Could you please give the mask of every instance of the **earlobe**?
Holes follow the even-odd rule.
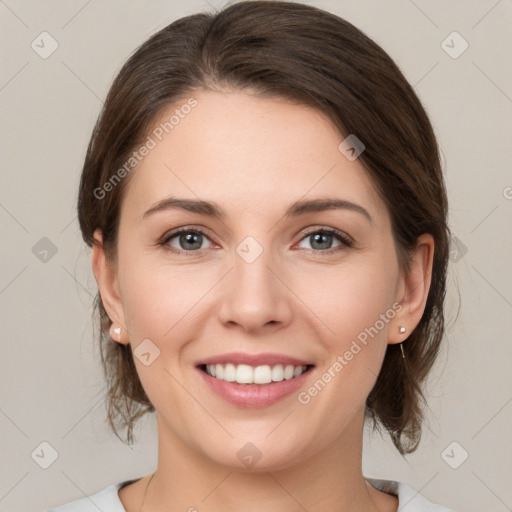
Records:
[[[118,329],[121,328],[121,332],[127,333],[124,312],[118,291],[116,270],[107,260],[102,240],[102,235],[101,230],[97,229],[94,233],[94,241],[92,249],[92,267],[98,287],[103,305],[108,315],[112,322],[114,328]],[[128,342],[120,337],[114,340],[124,343]]]
[[[396,299],[403,307],[395,317],[393,323],[390,327],[388,337],[388,344],[401,343],[409,336],[419,323],[423,314],[426,304],[430,287],[434,252],[434,240],[432,235],[425,233],[418,237],[415,253],[412,258],[408,275],[403,277],[400,289],[402,294]],[[405,330],[400,329],[405,326]]]

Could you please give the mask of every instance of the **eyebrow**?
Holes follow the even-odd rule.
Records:
[[[316,198],[318,199],[300,200],[289,205],[285,213],[285,217],[295,217],[307,214],[325,211],[335,209],[342,209],[356,212],[361,214],[373,225],[373,220],[368,211],[360,205],[346,200],[335,198]],[[208,216],[224,220],[226,219],[226,213],[216,202],[210,201],[179,198],[171,196],[156,203],[143,214],[143,220],[157,212],[163,211],[174,208],[183,209],[190,212]]]

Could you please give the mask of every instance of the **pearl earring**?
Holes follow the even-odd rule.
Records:
[[[404,358],[405,360],[405,355],[403,345],[403,343],[404,342],[400,343],[400,347],[403,360]],[[400,326],[399,328],[399,332],[402,334],[406,332],[406,328],[404,326]]]
[[[119,343],[121,339],[121,327],[114,328],[113,324],[110,329],[110,333],[113,340],[115,340],[116,337]],[[115,333],[115,337],[114,335],[113,333]]]

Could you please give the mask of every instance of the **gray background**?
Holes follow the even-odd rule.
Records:
[[[103,381],[98,352],[92,340],[91,307],[95,286],[89,251],[81,241],[75,211],[76,192],[87,142],[110,83],[130,53],[150,35],[179,17],[211,8],[203,1],[66,1],[0,0],[1,54],[0,86],[1,124],[0,220],[2,232],[0,303],[2,319],[0,413],[0,511],[39,511],[98,491],[108,484],[152,473],[156,463],[156,435],[154,417],[145,417],[136,432],[140,440],[133,447],[124,446],[108,429],[105,418]],[[447,303],[449,326],[447,341],[429,382],[430,406],[424,438],[417,452],[403,460],[387,438],[376,436],[365,438],[364,475],[402,480],[435,501],[464,512],[508,511],[512,506],[510,425],[512,416],[511,356],[512,300],[511,258],[512,180],[510,161],[512,94],[512,0],[468,1],[327,1],[307,2],[340,15],[367,33],[394,58],[428,110],[441,145],[450,202],[450,226],[454,233]],[[48,36],[38,36],[45,30],[57,41],[58,49],[44,60],[31,46],[32,41],[47,52],[51,47]],[[461,40],[448,36],[455,31],[470,45],[460,56]],[[51,449],[42,443],[47,441],[59,456],[46,470],[40,466],[51,462]],[[457,286],[461,297],[460,316],[454,321],[459,300]],[[223,2],[210,0],[210,5],[221,7]]]

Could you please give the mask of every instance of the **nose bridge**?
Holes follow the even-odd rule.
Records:
[[[236,249],[236,255],[234,259],[234,278],[237,284],[237,292],[255,296],[262,298],[263,295],[269,295],[267,299],[275,296],[273,292],[275,287],[275,277],[269,269],[274,264],[270,249],[255,245],[255,243],[250,241],[243,241]]]
[[[233,257],[233,269],[227,282],[228,288],[225,293],[221,310],[221,315],[223,322],[234,322],[240,324],[247,330],[254,330],[272,322],[282,323],[289,319],[290,311],[289,297],[286,292],[286,288],[276,276],[279,272],[279,262],[275,261],[271,250],[261,244],[253,237],[246,237],[236,248]]]

